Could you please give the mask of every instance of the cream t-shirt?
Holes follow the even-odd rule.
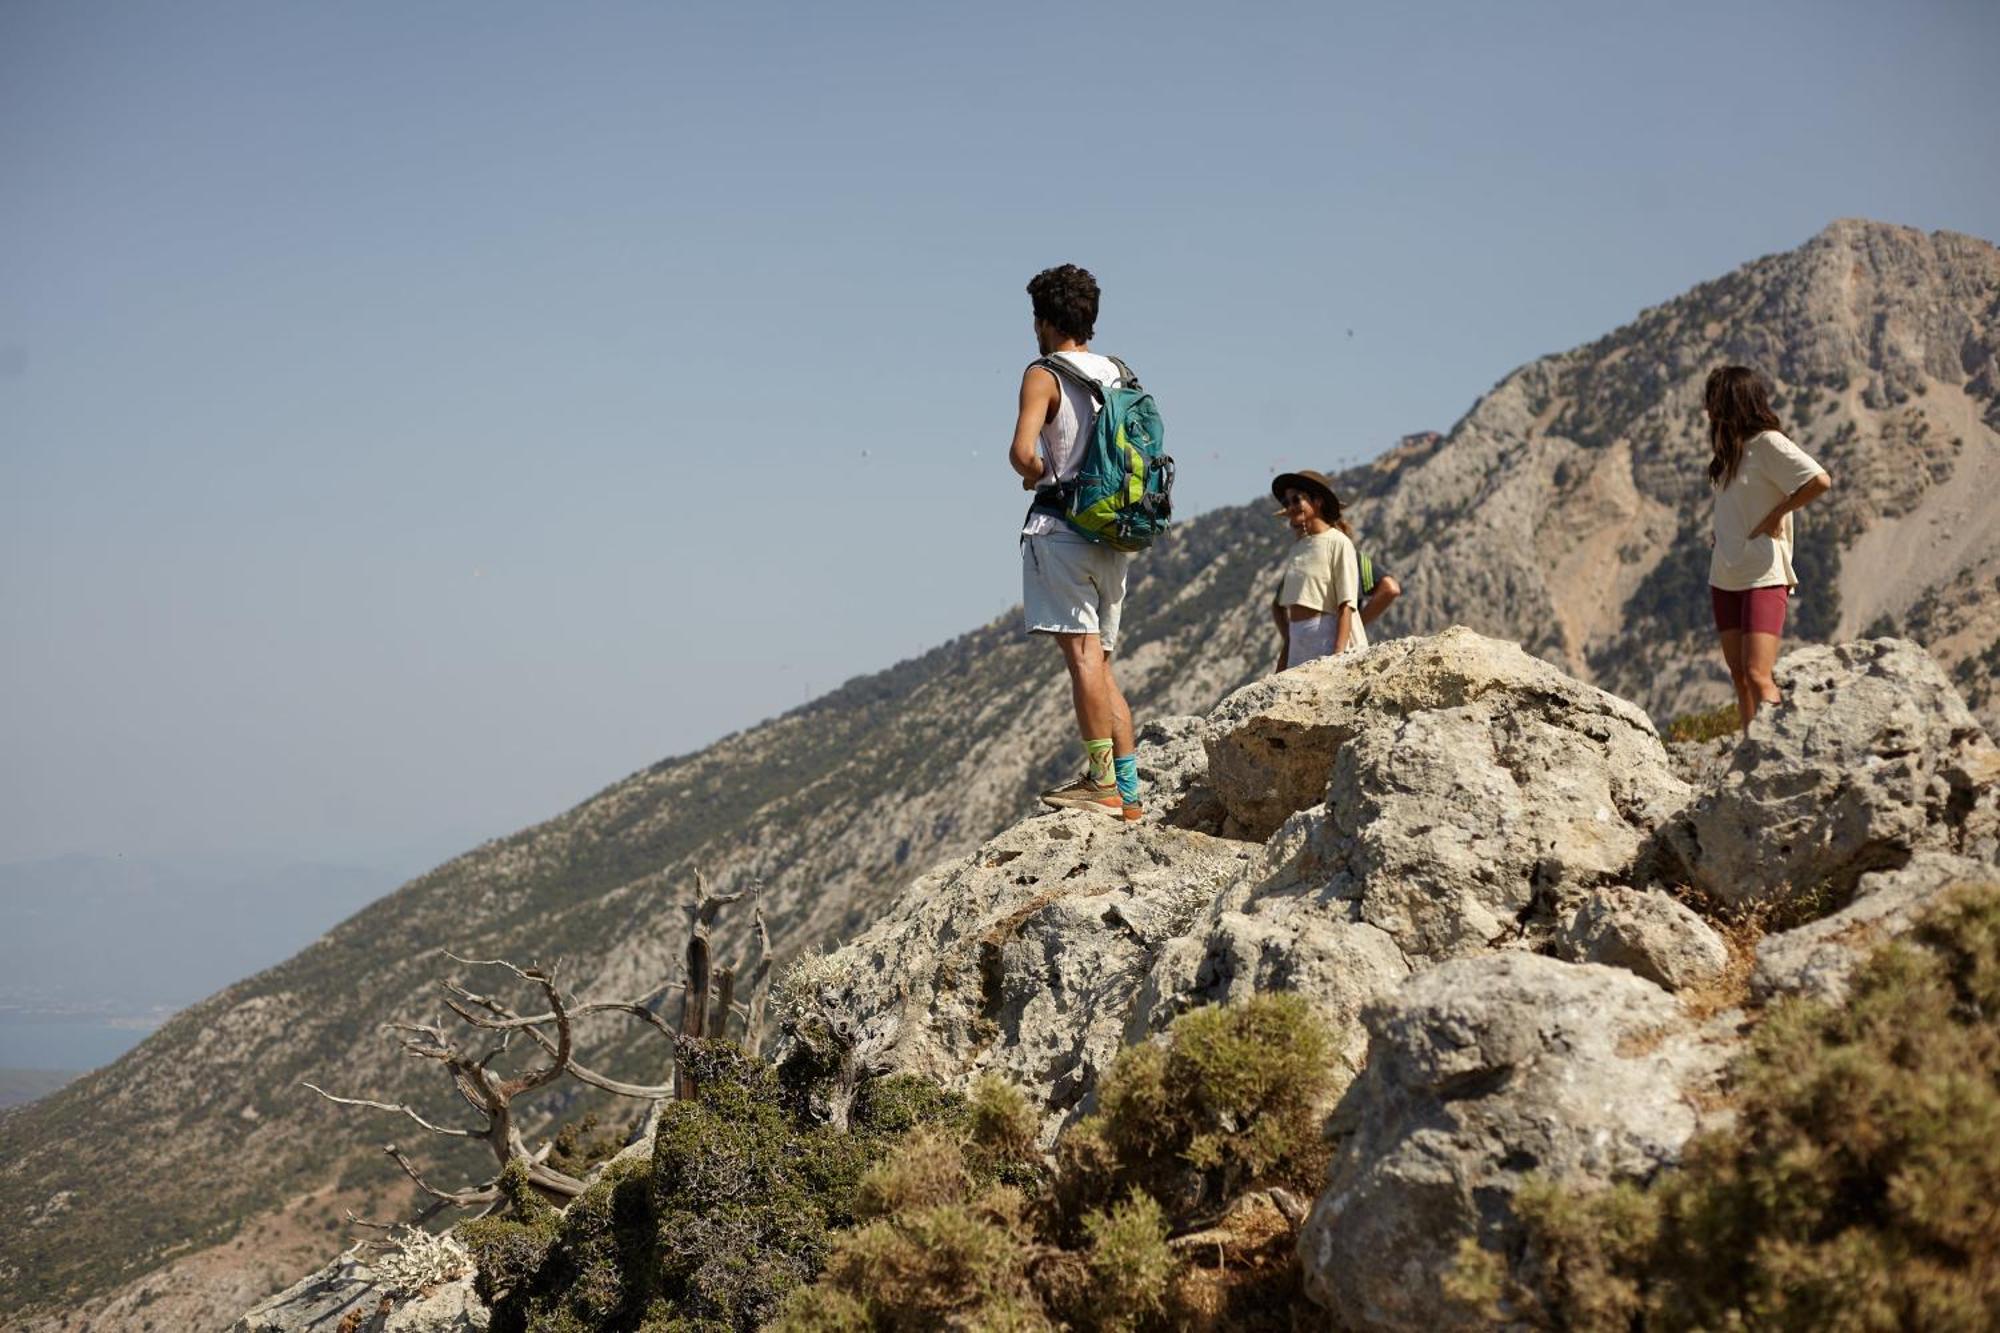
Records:
[[[1782,433],[1768,429],[1748,441],[1734,480],[1715,492],[1710,584],[1729,592],[1769,586],[1797,586],[1792,560],[1794,516],[1787,514],[1782,522],[1780,537],[1752,536],[1752,530],[1777,506],[1824,469]]]
[[[1367,646],[1366,634],[1359,617],[1359,562],[1351,540],[1338,529],[1331,529],[1296,541],[1282,574],[1277,603],[1280,607],[1301,606],[1335,617],[1342,604],[1353,607],[1347,651],[1356,651]],[[1330,649],[1333,636],[1327,634],[1327,644]]]

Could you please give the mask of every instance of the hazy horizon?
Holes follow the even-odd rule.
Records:
[[[1107,290],[1097,345],[1131,360],[1161,399],[1189,513],[1250,499],[1275,466],[1351,464],[1413,429],[1444,429],[1515,365],[1598,337],[1648,307],[1851,215],[2000,238],[2000,178],[1977,145],[2000,137],[1984,56],[2000,45],[2000,11],[1976,4],[1693,6],[1658,15],[1452,6],[1386,16],[1154,7],[1040,23],[912,8],[544,11],[524,6],[100,9],[23,2],[0,12],[0,159],[9,179],[0,285],[0,638],[12,687],[0,715],[0,863],[65,856],[427,866],[565,809],[638,767],[693,749],[988,621],[1018,599],[1013,532],[1022,502],[1003,460],[1015,381],[1031,354],[1024,280],[1049,262],[1085,262]],[[1089,51],[1115,49],[1145,81],[1062,93]]]

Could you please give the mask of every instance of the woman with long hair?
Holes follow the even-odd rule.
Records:
[[[1286,563],[1271,610],[1280,636],[1279,671],[1325,656],[1360,650],[1368,645],[1361,615],[1359,562],[1352,539],[1352,531],[1342,518],[1342,505],[1328,478],[1311,470],[1280,475],[1272,482],[1272,492],[1297,540]]]
[[[1769,403],[1769,388],[1762,376],[1749,367],[1734,365],[1715,369],[1707,379],[1704,395],[1712,454],[1707,473],[1714,493],[1710,581],[1712,608],[1724,658],[1734,683],[1740,724],[1745,731],[1761,705],[1782,702],[1773,678],[1790,592],[1798,584],[1792,561],[1793,533],[1791,513],[1825,494],[1833,484],[1825,470],[1787,437]]]

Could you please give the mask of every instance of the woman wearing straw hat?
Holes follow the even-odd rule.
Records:
[[[1350,530],[1341,518],[1342,506],[1328,478],[1310,470],[1281,474],[1272,482],[1272,492],[1297,539],[1287,561],[1272,609],[1281,640],[1278,671],[1321,657],[1364,649],[1368,643],[1359,610],[1360,588],[1359,565]]]

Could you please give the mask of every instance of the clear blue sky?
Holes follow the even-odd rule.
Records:
[[[1600,334],[1647,306],[1850,214],[2000,238],[2000,5],[1966,3],[1372,6],[977,7],[948,5],[100,4],[7,0],[0,27],[0,856],[247,854],[415,865],[556,812],[608,782],[989,620],[1016,599],[1018,492],[1003,459],[1015,383],[1032,350],[1023,282],[1048,263],[1083,262],[1107,289],[1097,344],[1138,366],[1162,401],[1188,511],[1249,499],[1279,463],[1333,465],[1373,454],[1403,430],[1446,427],[1509,368]]]

